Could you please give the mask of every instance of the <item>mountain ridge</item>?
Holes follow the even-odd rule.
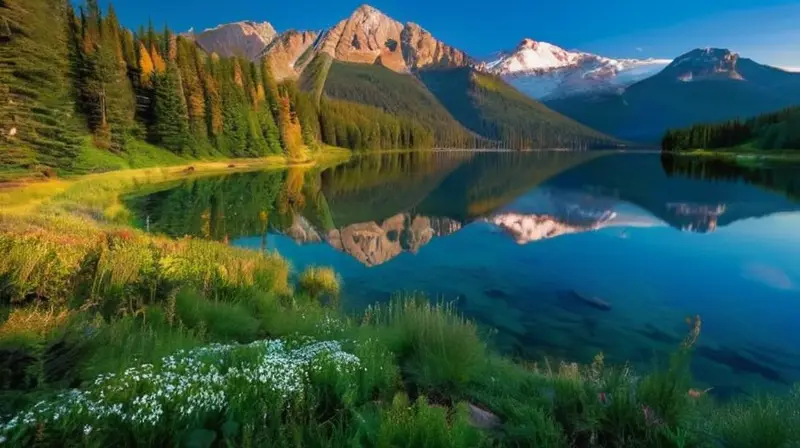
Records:
[[[620,92],[591,93],[544,101],[547,106],[588,126],[610,135],[627,140],[657,143],[667,129],[685,127],[695,123],[723,121],[771,112],[800,103],[800,73],[792,73],[745,58],[729,50],[709,48],[692,50],[678,57],[660,73],[635,83]]]

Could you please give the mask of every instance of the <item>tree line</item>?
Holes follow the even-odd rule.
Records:
[[[79,154],[85,134],[89,134],[95,147],[123,154],[132,140],[145,140],[185,157],[259,157],[271,154],[284,154],[293,159],[302,159],[322,143],[355,149],[431,147],[430,130],[414,120],[402,120],[357,104],[340,101],[318,103],[311,95],[300,90],[294,81],[276,82],[266,59],[252,61],[242,58],[224,58],[203,52],[190,37],[144,25],[135,32],[122,27],[112,5],[103,13],[96,0],[86,0],[76,11],[69,0],[1,0],[0,13],[0,164],[24,166],[39,164],[69,168]]]
[[[662,151],[682,151],[696,149],[712,149],[729,148],[749,144],[755,149],[773,150],[778,149],[800,149],[800,107],[793,107],[776,112],[760,115],[744,121],[738,120],[730,120],[722,123],[708,124],[699,124],[683,129],[672,129],[667,131],[662,140]]]

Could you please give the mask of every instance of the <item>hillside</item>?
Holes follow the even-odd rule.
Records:
[[[634,84],[621,93],[589,94],[547,101],[547,106],[597,130],[625,139],[653,143],[657,142],[667,129],[684,127],[700,122],[722,121],[765,113],[800,103],[800,75],[760,64],[725,50],[694,50],[680,57],[657,75]]]
[[[391,114],[418,120],[432,129],[438,146],[455,147],[463,147],[475,139],[426,88],[418,79],[410,75],[397,73],[378,65],[370,65],[333,61],[328,71],[324,84],[323,93],[330,98],[340,99],[376,107]]]
[[[713,124],[697,124],[687,128],[672,130],[668,130],[662,141],[662,150],[667,151],[680,151],[698,149],[733,149],[739,147],[756,150],[800,150],[800,107],[792,107],[781,111],[757,116],[744,121],[731,121]]]
[[[556,147],[587,148],[612,146],[616,143],[610,138],[551,110],[542,104],[525,96],[498,77],[481,73],[467,68],[456,69],[424,71],[419,74],[422,81],[460,123],[472,131],[490,140],[500,142],[501,147],[514,148],[549,148]]]

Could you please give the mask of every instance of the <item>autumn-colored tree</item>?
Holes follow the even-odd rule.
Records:
[[[278,98],[280,131],[286,154],[290,160],[300,160],[305,159],[305,148],[303,144],[302,129],[295,113],[292,111],[290,99],[288,95],[283,95]]]
[[[187,108],[190,130],[196,151],[207,144],[208,129],[206,118],[206,102],[197,62],[196,47],[193,43],[179,37],[176,42],[177,52],[176,60],[183,83],[183,91]]]

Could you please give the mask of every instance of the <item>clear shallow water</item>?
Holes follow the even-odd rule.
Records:
[[[396,291],[421,291],[436,299],[455,300],[462,311],[496,331],[493,341],[508,354],[537,359],[545,355],[586,362],[602,350],[607,359],[646,368],[675,348],[686,332],[686,317],[700,314],[704,328],[694,366],[697,378],[723,396],[757,388],[782,389],[800,378],[800,167],[795,165],[747,167],[688,158],[663,158],[656,154],[552,153],[413,153],[364,157],[334,168],[249,173],[174,182],[127,198],[144,228],[176,236],[190,235],[226,241],[238,246],[279,251],[299,271],[310,265],[332,265],[344,278],[344,305],[355,310],[390,298]]]

